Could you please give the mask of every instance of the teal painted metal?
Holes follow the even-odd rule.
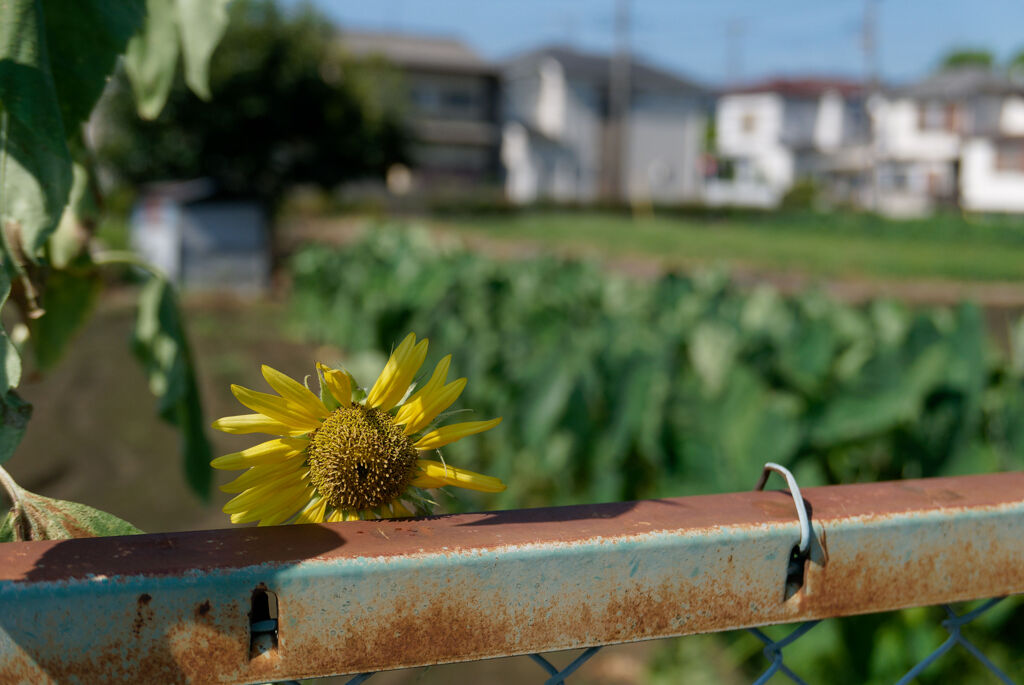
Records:
[[[792,500],[787,492],[755,492],[626,503],[398,520],[1,545],[0,553],[0,682],[261,682],[530,653],[878,611],[1024,592],[1024,474],[1010,474],[808,489],[802,494],[810,507],[814,534],[801,588],[786,600],[785,583],[790,555],[800,535]]]

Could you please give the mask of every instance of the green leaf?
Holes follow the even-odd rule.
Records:
[[[225,33],[229,19],[227,8],[229,0],[177,0],[179,26],[181,37],[181,48],[184,64],[184,75],[187,85],[199,97],[207,101],[211,96],[209,86],[209,62],[216,47]]]
[[[178,428],[181,434],[185,479],[195,493],[204,499],[208,497],[212,480],[212,471],[209,464],[213,454],[207,437],[194,370],[181,316],[172,287],[165,279],[153,277],[142,289],[133,341],[133,350],[148,376],[151,391],[158,397],[158,412],[161,417]]]
[[[48,56],[42,7],[35,0],[11,0],[4,5],[4,15],[0,25],[0,225],[14,224],[18,228],[26,258],[34,260],[57,225],[71,187],[71,157],[65,139],[65,129]]]
[[[19,385],[22,370],[20,357],[16,348],[7,335],[5,330],[0,325],[0,392],[4,392]],[[11,282],[6,269],[0,268],[0,309],[6,303],[11,291]]]
[[[68,134],[72,135],[76,126],[88,119],[107,82],[107,77],[113,72],[117,58],[123,52],[129,40],[142,25],[145,14],[145,0],[77,0],[70,2],[63,0],[41,0],[45,17],[45,28],[51,68],[65,128]]]
[[[22,367],[20,357],[16,348],[0,325],[0,402],[0,463],[7,461],[21,442],[32,412],[31,405],[23,401],[13,389],[20,383]],[[10,293],[11,283],[6,269],[0,268],[0,308],[5,304]]]
[[[88,169],[76,161],[73,165],[73,181],[68,202],[57,228],[49,239],[48,251],[50,265],[58,269],[63,269],[84,253],[92,234],[90,227],[95,226],[99,218],[99,210],[96,200],[97,196],[93,182]]]
[[[129,41],[124,61],[125,69],[135,95],[139,115],[147,120],[156,118],[164,106],[173,83],[179,52],[177,14],[174,0],[146,0],[147,16],[142,30]]]
[[[45,497],[20,488],[7,476],[7,486],[12,487],[17,495],[16,503],[0,523],[0,542],[61,539],[139,534],[143,532],[131,524],[113,515],[79,503]]]
[[[32,405],[21,399],[12,388],[0,397],[0,440],[0,463],[6,462],[12,455],[22,439],[32,414]]]
[[[92,309],[103,284],[98,273],[92,270],[62,271],[55,270],[50,273],[45,284],[46,289],[41,303],[45,311],[44,315],[35,319],[29,319],[30,340],[38,367],[42,371],[50,370],[62,356],[72,338],[86,320]]]

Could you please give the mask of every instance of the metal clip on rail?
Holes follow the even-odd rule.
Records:
[[[800,534],[798,542],[791,551],[787,566],[784,599],[788,599],[797,593],[803,585],[805,564],[809,556],[811,537],[811,527],[806,505],[794,476],[788,469],[776,463],[768,462],[764,466],[761,476],[754,490],[763,490],[772,471],[777,472],[784,477],[795,505],[800,527]]]

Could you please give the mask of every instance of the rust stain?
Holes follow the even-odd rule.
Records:
[[[154,616],[153,610],[149,607],[152,597],[147,593],[143,593],[138,598],[135,618],[132,627],[132,632],[134,636],[139,637],[146,623],[152,620]]]

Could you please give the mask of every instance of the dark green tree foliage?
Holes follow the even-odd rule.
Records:
[[[379,106],[382,101],[394,103],[369,93],[365,71],[380,70],[383,66],[359,63],[344,58],[336,31],[329,21],[307,6],[294,13],[282,12],[271,0],[248,0],[231,4],[229,29],[213,55],[210,67],[211,102],[203,102],[188,90],[179,75],[162,113],[153,121],[140,120],[135,114],[128,85],[122,83],[106,109],[109,120],[101,143],[100,158],[126,181],[136,184],[158,180],[213,177],[228,194],[257,196],[274,202],[290,184],[316,184],[327,189],[347,179],[381,175],[392,162],[404,161],[405,135],[397,108]]]
[[[766,460],[790,466],[803,486],[1010,470],[1024,467],[1024,323],[1013,334],[1010,355],[1001,354],[987,337],[982,312],[975,306],[915,311],[887,300],[853,308],[812,292],[787,298],[768,288],[745,293],[719,274],[690,277],[668,274],[653,282],[636,282],[608,274],[595,264],[554,259],[504,262],[436,246],[427,236],[379,227],[365,241],[342,250],[310,246],[292,259],[294,316],[309,338],[339,346],[346,354],[326,361],[358,364],[361,353],[389,348],[410,330],[432,340],[427,369],[445,353],[453,353],[452,373],[470,379],[458,407],[472,407],[476,413],[455,415],[451,421],[504,416],[499,428],[446,447],[460,463],[500,477],[510,486],[490,504],[518,507],[682,495],[752,489]],[[787,650],[786,661],[810,682],[891,683],[948,637],[939,625],[941,610],[928,609],[825,622]],[[1014,678],[1024,677],[1024,663],[1008,655],[1019,649],[1024,603],[1007,603],[972,626],[972,637]],[[956,649],[921,682],[990,682],[974,659]],[[765,668],[760,643],[745,633],[725,638],[743,683]],[[669,655],[672,682],[706,661]]]
[[[989,51],[984,49],[966,48],[961,48],[950,51],[941,61],[941,69],[945,70],[966,67],[991,68],[994,64],[994,59],[993,54]]]

